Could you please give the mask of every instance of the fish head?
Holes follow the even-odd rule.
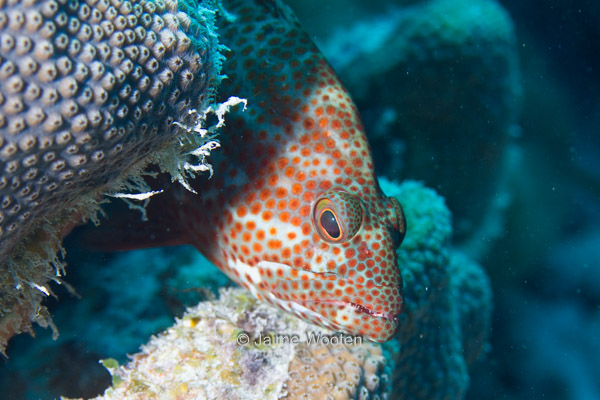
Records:
[[[400,246],[406,231],[406,224],[402,208],[396,199],[384,196],[379,189],[365,192],[352,192],[351,188],[333,187],[328,190],[316,191],[308,211],[302,211],[290,218],[274,219],[269,230],[287,238],[285,243],[264,240],[268,247],[278,247],[279,254],[273,257],[268,250],[248,261],[231,258],[230,265],[240,283],[252,291],[256,296],[317,325],[351,334],[361,335],[371,341],[384,342],[393,337],[398,328],[398,315],[403,311],[402,282],[397,263],[396,249]]]
[[[362,335],[373,341],[386,341],[395,334],[398,326],[398,316],[403,310],[402,283],[396,259],[396,248],[400,246],[406,230],[405,220],[402,208],[396,199],[386,197],[379,193],[369,196],[352,193],[343,188],[334,188],[318,195],[312,206],[311,220],[314,255],[310,264],[312,276],[298,283],[300,289],[309,292],[296,303],[318,314],[319,323],[350,333]]]

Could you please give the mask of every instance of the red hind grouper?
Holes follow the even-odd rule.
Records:
[[[222,27],[222,40],[229,50],[224,70],[228,77],[220,89],[223,99],[233,95],[248,99],[247,111],[230,113],[220,137],[222,147],[211,156],[215,172],[213,177],[200,176],[189,183],[199,194],[195,194],[177,184],[151,200],[147,211],[150,221],[141,230],[154,233],[143,245],[192,243],[232,279],[249,290],[257,297],[315,324],[352,334],[360,334],[373,341],[386,341],[394,335],[403,306],[402,285],[395,252],[405,235],[405,221],[399,202],[382,194],[376,179],[370,151],[355,105],[331,68],[303,30],[289,8],[276,1],[225,1],[225,8],[238,18]]]

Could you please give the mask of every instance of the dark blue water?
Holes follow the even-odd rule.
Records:
[[[469,399],[600,399],[600,91],[600,1],[387,1],[293,1],[288,1],[351,92],[359,108],[372,146],[378,175],[397,180],[419,179],[445,197],[454,221],[454,246],[482,264],[491,280],[495,303],[488,348],[470,368]],[[36,329],[37,340],[24,335],[12,339],[8,349],[9,361],[0,362],[0,385],[6,398],[51,398],[59,395],[88,397],[102,392],[110,383],[110,377],[97,361],[111,356],[122,362],[153,334],[167,328],[186,306],[211,297],[211,290],[231,284],[217,269],[201,259],[191,246],[112,254],[90,252],[76,246],[72,238],[66,238],[68,281],[82,297],[77,299],[61,286],[54,289],[61,301],[48,300],[61,336],[54,342],[48,330]]]

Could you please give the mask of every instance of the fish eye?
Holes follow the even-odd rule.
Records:
[[[343,230],[340,224],[331,200],[324,198],[317,202],[315,206],[314,223],[317,232],[325,241],[338,242],[343,238]]]
[[[346,241],[355,236],[361,227],[363,219],[363,209],[360,199],[356,196],[339,189],[335,189],[327,192],[315,203],[312,216],[314,229],[321,238],[327,242],[338,243]]]
[[[327,234],[330,238],[336,240],[341,237],[341,230],[339,224],[335,215],[332,211],[327,209],[321,213],[319,220],[320,226]]]

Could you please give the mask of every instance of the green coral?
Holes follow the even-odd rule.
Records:
[[[404,281],[405,310],[401,317],[398,337],[386,345],[394,356],[395,363],[394,378],[394,392],[403,394],[402,399],[459,399],[465,396],[469,382],[467,365],[477,359],[485,345],[490,328],[492,302],[490,283],[482,268],[462,254],[450,248],[451,233],[451,215],[444,203],[444,199],[418,182],[408,181],[399,186],[385,180],[380,180],[384,192],[397,198],[403,206],[407,222],[407,236],[398,251],[399,265]]]

